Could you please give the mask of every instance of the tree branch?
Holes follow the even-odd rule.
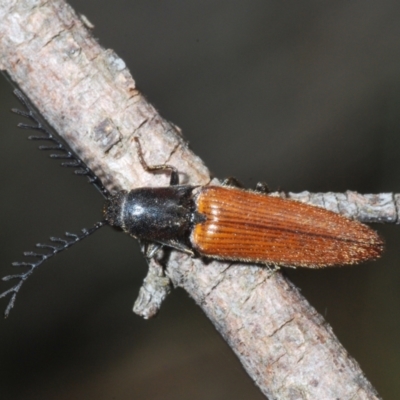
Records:
[[[60,0],[4,1],[0,4],[0,68],[6,70],[31,99],[45,118],[100,178],[108,189],[128,190],[142,186],[166,186],[169,178],[162,174],[156,176],[142,171],[132,139],[139,136],[148,164],[172,163],[180,172],[181,183],[202,185],[211,182],[209,172],[200,159],[191,152],[177,127],[163,119],[137,89],[134,81],[122,60],[111,50],[105,50],[93,39],[85,24],[64,1]],[[287,398],[327,399],[340,398],[377,399],[378,395],[357,364],[346,352],[323,319],[307,302],[293,285],[278,272],[272,274],[268,269],[249,265],[225,263],[213,261],[207,264],[199,259],[193,259],[179,252],[172,251],[165,271],[175,285],[184,288],[201,307],[240,359],[247,371],[260,388],[270,399]],[[314,195],[314,201],[367,222],[386,220],[391,223],[397,221],[398,197],[393,195],[363,196],[350,192],[346,194]],[[288,196],[308,201],[307,194]],[[379,205],[379,214],[372,214],[372,208]],[[332,205],[331,199],[337,199],[336,205]]]

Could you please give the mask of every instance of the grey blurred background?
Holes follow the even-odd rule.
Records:
[[[71,4],[95,25],[94,34],[104,47],[113,48],[127,63],[140,89],[165,117],[181,127],[194,152],[203,158],[216,177],[235,176],[251,188],[259,179],[267,182],[272,189],[321,191],[400,192],[400,162],[398,155],[400,136],[400,2],[393,0],[369,2],[269,1],[262,0],[238,1],[81,1],[73,0]],[[180,289],[172,292],[156,320],[144,321],[130,311],[147,268],[133,240],[107,228],[39,268],[24,287],[8,320],[0,322],[0,398],[5,399],[231,399],[260,399],[264,398],[198,307]],[[400,226],[376,226],[388,244],[383,260],[354,267],[315,271],[293,270],[285,272],[330,324],[345,347],[356,359],[385,400],[400,398]],[[9,113],[9,109],[18,105],[6,80],[0,77],[1,165],[1,275],[9,274],[11,261],[22,261],[22,251],[33,250],[34,244],[51,236],[88,227],[100,218],[102,198],[88,183],[59,166],[27,139],[28,133],[15,128],[19,118]],[[0,305],[3,310],[7,302],[1,299]],[[1,282],[1,291],[10,285]]]

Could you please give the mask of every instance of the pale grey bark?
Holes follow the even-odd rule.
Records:
[[[99,176],[108,189],[130,189],[140,186],[162,186],[168,184],[168,177],[162,174],[154,176],[143,171],[138,161],[133,139],[139,136],[148,164],[170,163],[179,169],[182,183],[205,184],[210,182],[209,172],[200,159],[191,152],[182,137],[179,128],[164,120],[139,92],[124,62],[111,50],[103,50],[87,29],[88,25],[62,0],[12,0],[0,2],[0,68],[6,70],[31,99],[47,120],[72,148]],[[377,399],[378,395],[357,364],[340,344],[330,328],[287,279],[278,272],[272,274],[268,269],[249,265],[214,262],[205,264],[199,259],[193,259],[184,254],[173,251],[165,271],[175,285],[184,288],[201,307],[237,355],[251,377],[269,399]],[[314,195],[313,202],[358,218],[364,221],[397,221],[397,209],[398,197],[390,194],[362,196],[351,192],[344,194]],[[152,297],[162,298],[156,287],[153,297],[151,281],[147,286],[139,308],[141,314],[148,316],[160,305]],[[307,201],[308,194],[291,194],[288,196]],[[154,268],[152,274],[165,285],[165,281]]]
[[[307,192],[295,193],[289,193],[287,197],[299,201],[322,207],[331,211],[336,212],[365,223],[399,223],[399,217],[400,195],[391,193],[367,194],[363,195],[353,191],[348,191],[344,193],[311,193]]]

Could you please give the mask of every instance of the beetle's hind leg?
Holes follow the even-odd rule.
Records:
[[[139,140],[137,136],[134,139],[136,143],[139,160],[144,170],[148,172],[165,171],[170,171],[170,186],[180,185],[179,184],[179,176],[178,171],[174,166],[166,164],[160,165],[151,165],[151,166],[147,164],[144,158],[142,148]]]

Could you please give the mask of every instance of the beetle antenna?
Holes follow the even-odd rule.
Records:
[[[9,275],[2,278],[3,281],[7,281],[16,279],[20,281],[16,285],[0,294],[0,298],[4,298],[11,293],[11,297],[4,313],[4,317],[7,318],[14,305],[17,295],[23,284],[33,272],[38,267],[50,258],[74,245],[87,237],[108,223],[104,220],[96,223],[91,229],[82,229],[81,234],[75,234],[67,232],[65,234],[65,238],[50,237],[49,239],[52,244],[44,244],[40,243],[36,244],[36,248],[48,250],[46,253],[26,252],[23,253],[23,256],[38,259],[37,261],[17,262],[13,262],[11,266],[18,267],[28,267],[27,271],[21,274]]]
[[[50,129],[43,124],[40,119],[34,108],[23,93],[19,89],[15,89],[14,94],[25,108],[25,110],[22,110],[14,108],[11,111],[16,114],[26,118],[32,122],[30,124],[20,123],[17,126],[22,129],[27,129],[41,132],[44,135],[36,136],[29,136],[28,139],[33,140],[50,142],[52,145],[40,145],[38,149],[48,151],[56,151],[49,156],[55,159],[68,160],[60,164],[64,167],[75,168],[74,174],[87,176],[90,183],[94,185],[102,194],[106,198],[110,197],[110,192],[106,189],[100,180],[90,168],[64,144],[60,139],[50,132]]]

